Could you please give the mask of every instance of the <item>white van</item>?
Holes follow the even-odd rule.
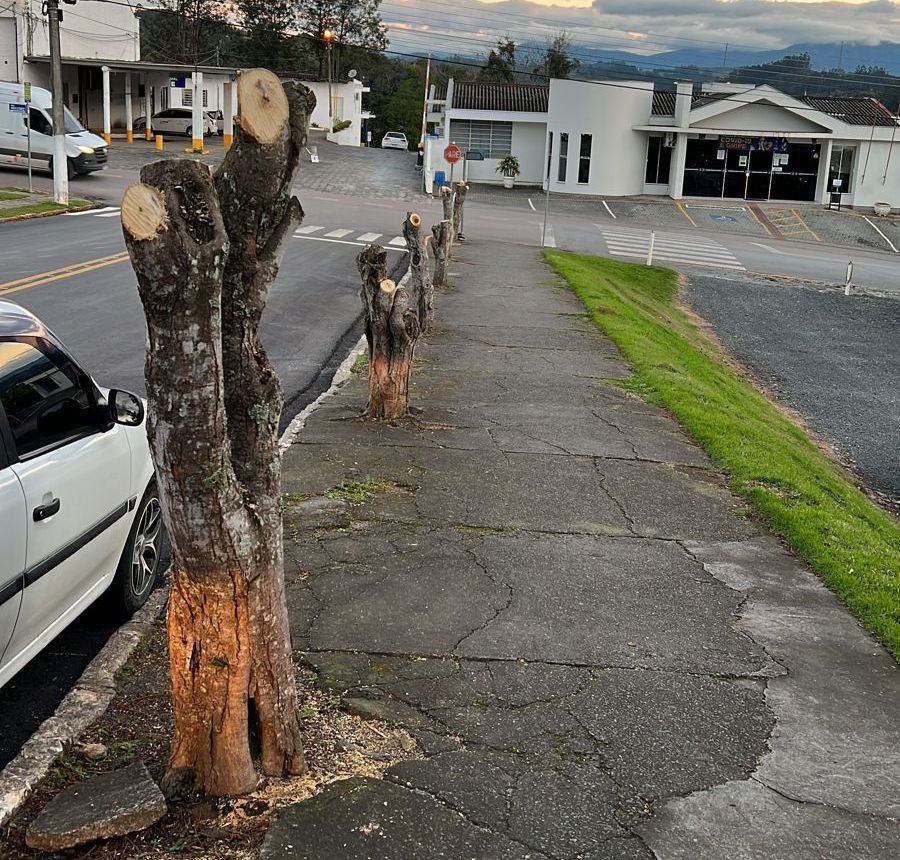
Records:
[[[27,142],[26,115],[21,107],[24,103],[24,84],[0,82],[0,166],[11,165],[27,168]],[[84,128],[64,105],[66,148],[69,179],[76,174],[84,174],[103,169],[108,162],[108,149],[104,140]],[[32,86],[32,100],[29,106],[29,116],[31,127],[32,168],[52,170],[52,153],[53,149],[51,112],[52,96],[49,90]]]

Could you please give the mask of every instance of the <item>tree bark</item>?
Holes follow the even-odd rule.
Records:
[[[458,240],[462,236],[460,229],[462,222],[463,209],[468,186],[462,181],[457,184],[454,195],[453,204],[453,231],[454,241]]]
[[[163,784],[169,793],[195,789],[210,795],[242,794],[254,789],[258,781],[250,738],[256,731],[262,774],[281,776],[304,772],[284,586],[278,425],[282,404],[281,386],[257,336],[262,313],[279,267],[282,244],[303,215],[300,204],[289,196],[313,103],[302,85],[281,85],[272,73],[255,70],[243,74],[237,87],[242,119],[234,145],[213,178],[198,161],[163,161],[146,166],[123,200],[122,221],[147,318],[149,342],[147,364],[148,430],[173,549],[173,580],[168,620],[175,723],[170,764]]]
[[[366,322],[365,332],[369,348],[369,401],[364,415],[368,418],[394,420],[406,417],[409,407],[409,381],[416,343],[421,332],[418,307],[405,287],[399,287],[386,277],[386,251],[380,246],[370,245],[361,252],[357,260],[362,281],[361,298],[365,310]]]
[[[434,288],[428,260],[427,237],[423,235],[421,216],[416,213],[409,212],[403,226],[403,233],[410,257],[410,290],[415,302],[421,332],[425,334],[434,322]]]
[[[448,220],[442,220],[440,223],[432,226],[434,257],[434,268],[432,282],[435,287],[446,285],[447,274],[452,238],[452,222]]]

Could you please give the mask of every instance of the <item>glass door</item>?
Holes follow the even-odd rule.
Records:
[[[749,169],[749,150],[735,149],[727,149],[726,154],[726,166],[724,186],[722,196],[726,198],[744,198],[746,194]]]
[[[769,151],[756,150],[749,153],[749,171],[746,194],[746,199],[757,200],[768,200],[770,196],[773,160],[773,153]]]

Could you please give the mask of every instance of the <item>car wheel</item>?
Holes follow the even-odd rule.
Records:
[[[190,138],[194,137],[193,136],[193,129],[192,125],[187,127],[185,131],[185,135]]]
[[[117,568],[115,578],[110,588],[109,595],[114,611],[124,618],[130,617],[145,603],[158,580],[164,533],[160,500],[155,480],[147,489],[137,511]]]
[[[67,159],[67,179],[71,181],[76,174],[76,172],[73,161],[71,159]],[[52,177],[54,169],[53,159],[49,158],[47,165],[47,169]]]

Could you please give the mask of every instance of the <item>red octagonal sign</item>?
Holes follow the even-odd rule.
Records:
[[[448,163],[453,164],[457,163],[462,157],[462,153],[459,147],[456,144],[452,143],[446,147],[443,153],[444,158]]]

